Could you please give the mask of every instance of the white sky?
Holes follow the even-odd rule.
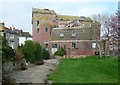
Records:
[[[31,33],[32,35],[32,26],[31,22],[32,16],[32,8],[38,8],[42,9],[46,8],[56,10],[54,11],[58,14],[69,15],[86,16],[90,16],[94,14],[115,14],[118,8],[118,1],[120,0],[58,0],[60,1],[54,0],[42,0],[44,1],[36,0],[1,0],[0,7],[0,21],[4,21],[6,26],[11,27],[9,26],[14,26],[19,29],[23,29],[23,31],[27,31]]]

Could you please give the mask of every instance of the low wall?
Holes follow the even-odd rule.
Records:
[[[19,70],[21,67],[21,62],[24,62],[22,61],[16,61],[12,62],[8,61],[10,62],[5,62],[3,65],[4,73],[8,73],[15,70]]]

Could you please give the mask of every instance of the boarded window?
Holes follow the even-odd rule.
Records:
[[[61,32],[59,36],[61,37],[59,38],[64,38],[64,34],[62,33]]]

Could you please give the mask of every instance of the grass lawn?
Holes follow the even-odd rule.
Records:
[[[105,58],[101,58],[93,56],[93,57],[84,58],[74,59],[67,59],[61,60],[60,64],[58,66],[54,72],[53,70],[53,73],[48,76],[48,80],[52,80],[55,83],[117,83],[118,81],[118,65],[117,58],[113,57]]]

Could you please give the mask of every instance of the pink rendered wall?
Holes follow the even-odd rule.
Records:
[[[39,32],[37,34],[37,29],[33,29],[33,39],[34,41],[40,43],[43,47],[44,43],[45,42],[49,42],[50,40],[50,35],[51,37],[50,32],[50,31],[49,27],[47,32],[45,32],[45,28],[43,27],[44,28],[39,28]]]

